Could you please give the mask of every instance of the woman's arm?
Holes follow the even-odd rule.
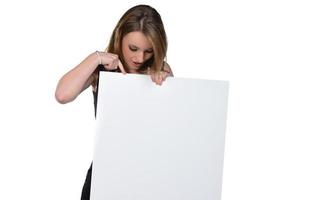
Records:
[[[164,66],[162,71],[166,72],[167,73],[169,74],[167,75],[173,77],[174,76],[172,70],[169,65],[168,63],[164,62]]]
[[[99,63],[98,57],[97,57],[96,53],[92,53],[87,57],[79,64],[74,68],[68,72],[59,80],[55,93],[55,97],[58,102],[64,104],[72,101],[84,90],[91,85],[92,80],[93,76],[91,76],[97,67]]]
[[[56,89],[55,94],[56,100],[60,103],[64,104],[72,101],[84,90],[92,84],[94,78],[93,73],[99,64],[102,64],[106,70],[114,70],[118,68],[124,75],[126,72],[118,57],[118,55],[110,53],[104,52],[100,52],[96,51],[83,60],[81,63],[67,73],[60,79]]]

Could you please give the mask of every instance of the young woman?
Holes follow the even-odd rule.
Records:
[[[56,89],[55,96],[58,102],[64,104],[72,101],[84,90],[90,86],[92,86],[94,96],[95,112],[96,113],[97,98],[98,90],[97,85],[98,83],[99,71],[107,71],[120,72],[125,74],[129,73],[150,75],[153,82],[159,85],[169,76],[174,76],[170,67],[165,61],[167,48],[167,39],[162,20],[158,12],[153,8],[147,5],[138,5],[128,10],[121,18],[117,24],[113,32],[107,49],[103,52],[96,51],[87,56],[81,63],[64,75],[60,80]],[[87,174],[85,183],[82,192],[82,200],[90,199],[90,190],[92,165]]]

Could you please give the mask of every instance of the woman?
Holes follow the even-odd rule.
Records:
[[[99,71],[111,71],[115,72],[141,74],[150,75],[153,82],[159,85],[169,76],[174,76],[170,67],[165,61],[167,48],[167,38],[161,18],[158,12],[153,8],[147,5],[138,5],[130,9],[121,17],[112,34],[107,50],[104,52],[93,52],[78,65],[63,76],[58,83],[55,94],[57,101],[63,104],[73,101],[81,92],[92,85],[94,95],[95,113],[96,113],[97,98],[98,90],[97,85],[98,83]],[[81,200],[90,199],[90,190],[92,165],[88,171],[82,193]]]

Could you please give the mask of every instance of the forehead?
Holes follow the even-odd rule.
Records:
[[[123,41],[122,40],[123,45],[133,45],[139,48],[145,49],[150,48],[152,48],[152,46],[150,42],[146,36],[141,32],[130,32],[124,36]]]

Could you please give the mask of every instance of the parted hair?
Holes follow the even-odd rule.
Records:
[[[165,58],[166,60],[167,46],[168,46],[166,33],[164,27],[161,17],[157,10],[152,7],[148,5],[138,5],[131,8],[125,12],[118,22],[114,29],[110,39],[109,44],[106,51],[110,53],[117,54],[123,65],[126,66],[123,56],[122,51],[122,40],[128,33],[133,32],[139,32],[143,33],[151,44],[153,49],[153,56],[142,65],[138,71],[139,73],[146,71],[149,66],[153,70],[157,72],[161,71],[163,68]],[[96,75],[93,86],[99,77]],[[124,69],[127,71],[129,69]]]
[[[131,32],[139,31],[143,33],[147,38],[152,45],[154,54],[138,71],[144,71],[149,67],[155,71],[159,71],[162,69],[164,60],[166,58],[167,46],[167,39],[163,23],[160,15],[155,9],[148,5],[138,5],[129,9],[121,18],[114,29],[108,46],[107,48],[107,52],[113,53],[118,55],[121,60],[122,64],[125,65],[122,55],[122,40],[124,36]]]

